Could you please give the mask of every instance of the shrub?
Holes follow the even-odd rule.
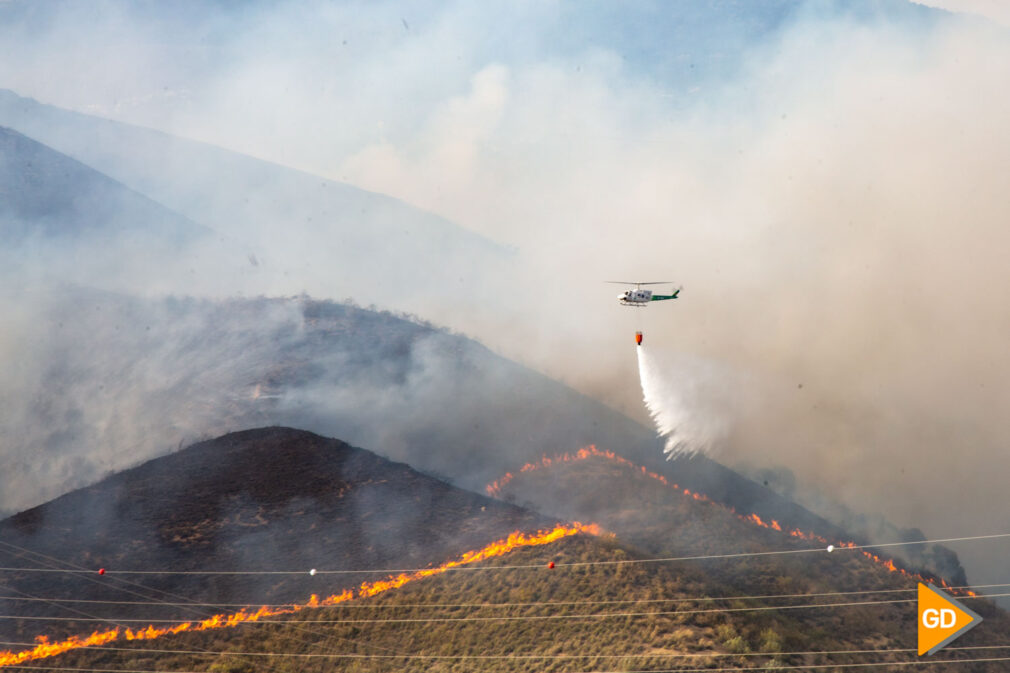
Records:
[[[742,654],[750,652],[750,648],[745,639],[741,636],[737,636],[725,641],[724,644],[728,651],[734,654]]]
[[[769,628],[762,631],[760,637],[761,638],[760,651],[765,652],[781,652],[784,648],[784,642],[782,637],[774,629]]]

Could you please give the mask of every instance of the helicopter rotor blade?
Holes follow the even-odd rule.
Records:
[[[672,284],[672,281],[641,282],[614,281],[604,281],[604,282],[613,284],[632,285],[655,285]]]

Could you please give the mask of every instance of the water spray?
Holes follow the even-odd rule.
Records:
[[[639,343],[636,349],[644,403],[656,427],[658,434],[665,439],[664,451],[669,457],[700,452],[707,453],[728,434],[728,426],[725,391],[712,383],[724,383],[723,376],[710,365],[683,358],[665,364],[656,360],[652,350]]]

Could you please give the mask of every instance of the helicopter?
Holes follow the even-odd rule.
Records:
[[[678,288],[668,295],[654,294],[652,290],[642,289],[642,285],[658,285],[673,284],[668,281],[662,282],[640,282],[606,281],[609,283],[627,285],[634,285],[635,289],[629,289],[618,295],[618,299],[621,304],[625,306],[643,307],[648,305],[651,301],[660,301],[673,299],[677,299],[682,288]]]
[[[634,285],[635,289],[629,289],[617,296],[619,301],[623,306],[646,307],[650,302],[677,299],[682,288],[678,288],[668,295],[654,294],[652,290],[642,289],[642,285],[658,285],[673,284],[668,281],[647,282],[606,281],[610,283],[626,285]],[[635,333],[636,345],[641,346],[643,341],[643,334],[640,330]]]

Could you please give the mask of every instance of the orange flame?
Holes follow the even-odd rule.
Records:
[[[595,458],[603,458],[617,463],[671,487],[685,496],[728,511],[741,520],[764,528],[781,532],[795,538],[829,545],[829,540],[821,535],[796,529],[785,530],[777,520],[772,519],[766,522],[757,513],[740,514],[733,507],[714,501],[706,495],[680,487],[662,475],[648,470],[608,450],[600,450],[593,444],[572,453],[566,453],[551,457],[544,456],[537,462],[525,464],[518,472],[523,473],[551,466],[558,463],[566,463]],[[937,582],[944,588],[971,596],[978,596],[976,592],[966,589],[954,590],[952,586],[942,578],[926,576],[920,573],[914,573],[896,565],[893,559],[883,558],[860,548],[863,556],[891,572],[898,573],[905,577],[926,583]],[[500,496],[502,488],[514,479],[514,474],[507,472],[504,476],[484,487],[490,496]],[[854,548],[859,546],[854,541],[831,542],[835,548]]]
[[[552,529],[529,534],[517,531],[480,549],[466,552],[457,559],[448,561],[439,566],[391,576],[384,580],[362,583],[356,591],[349,590],[321,599],[314,593],[305,604],[294,604],[281,608],[261,607],[254,611],[246,608],[231,614],[218,614],[201,621],[185,622],[169,627],[157,627],[150,625],[142,629],[118,628],[94,632],[89,636],[74,636],[58,642],[50,642],[46,636],[36,637],[37,646],[32,649],[18,652],[0,651],[0,667],[11,666],[54,656],[70,650],[102,645],[119,640],[150,640],[187,631],[203,631],[222,628],[233,628],[243,623],[255,622],[267,617],[292,614],[305,609],[331,606],[355,599],[373,596],[402,586],[416,580],[444,573],[454,568],[501,556],[521,547],[544,545],[580,533],[601,535],[599,525],[574,522],[568,525],[558,524]]]
[[[559,454],[553,457],[543,456],[538,462],[527,463],[520,468],[519,472],[524,473],[551,466],[558,463],[566,463],[584,460],[593,457],[601,457],[639,471],[643,474],[664,484],[670,486],[670,482],[662,475],[648,470],[643,466],[639,466],[609,450],[600,450],[594,445],[588,445],[573,453],[567,453]],[[515,475],[507,471],[502,477],[486,485],[485,489],[488,494],[493,497],[500,495],[502,488],[514,479]],[[679,488],[676,484],[672,484],[673,489]]]

